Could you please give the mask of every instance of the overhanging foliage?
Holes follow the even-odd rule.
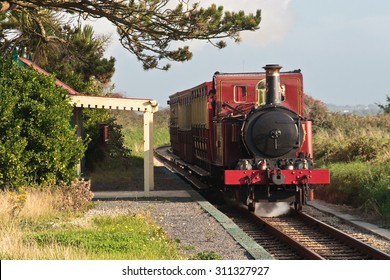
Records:
[[[63,12],[76,15],[84,19],[93,18],[107,18],[117,29],[121,44],[141,61],[145,70],[156,68],[167,70],[171,66],[161,60],[184,61],[191,59],[192,54],[188,46],[172,48],[172,43],[196,39],[208,41],[220,48],[227,46],[225,41],[214,42],[214,40],[229,38],[240,41],[239,32],[246,30],[256,30],[260,23],[262,13],[258,9],[255,14],[246,14],[242,11],[236,12],[224,11],[222,6],[218,7],[214,4],[207,8],[202,8],[199,3],[192,4],[185,0],[178,0],[176,6],[172,7],[172,1],[164,0],[118,0],[112,1],[90,0],[71,0],[65,1],[45,0],[18,1],[0,1],[0,11],[8,11],[15,15],[22,13],[29,16],[24,17],[32,20],[31,24],[36,27],[30,30],[42,40],[46,41],[59,39],[54,32],[48,32],[42,21],[41,15],[48,10],[58,13]],[[6,20],[0,24],[7,28],[11,28]]]

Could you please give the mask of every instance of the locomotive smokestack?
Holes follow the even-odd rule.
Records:
[[[265,69],[266,73],[266,90],[267,88],[266,97],[266,104],[273,104],[273,105],[281,103],[281,96],[280,75],[280,69],[283,67],[277,64],[269,64],[262,68]]]

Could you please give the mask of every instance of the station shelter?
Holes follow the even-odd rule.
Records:
[[[147,197],[150,191],[154,190],[153,138],[153,114],[158,111],[158,103],[152,99],[128,98],[117,97],[95,96],[84,95],[78,92],[60,80],[56,79],[56,85],[61,87],[68,91],[69,101],[74,106],[74,117],[77,128],[77,136],[82,137],[83,126],[82,123],[82,112],[83,108],[91,108],[113,110],[124,110],[135,111],[143,113],[144,145],[144,192]],[[40,73],[47,75],[51,75],[27,58],[17,56],[17,64],[33,68]],[[81,162],[78,166],[78,174],[81,175],[82,171]]]

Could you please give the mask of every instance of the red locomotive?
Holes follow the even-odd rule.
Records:
[[[250,210],[254,210],[256,202],[264,201],[269,202],[287,201],[294,204],[296,210],[301,210],[306,201],[311,185],[329,184],[330,180],[329,170],[314,169],[313,158],[311,120],[304,117],[303,78],[300,70],[280,73],[281,65],[265,65],[265,72],[253,73],[215,73],[211,82],[206,82],[195,87],[169,96],[171,148],[174,154],[182,159],[190,170],[197,173],[213,186],[217,186],[245,204]]]

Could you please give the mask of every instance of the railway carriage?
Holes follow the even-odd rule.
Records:
[[[265,72],[251,73],[222,73],[216,72],[210,82],[206,82],[190,89],[175,93],[169,97],[170,111],[170,126],[171,146],[173,153],[184,161],[189,169],[196,172],[213,187],[217,187],[230,194],[253,210],[257,202],[273,202],[284,201],[292,203],[298,211],[305,203],[310,188],[314,185],[329,184],[329,170],[314,169],[312,143],[311,119],[304,117],[303,77],[300,70],[280,72],[281,65],[265,65]]]

